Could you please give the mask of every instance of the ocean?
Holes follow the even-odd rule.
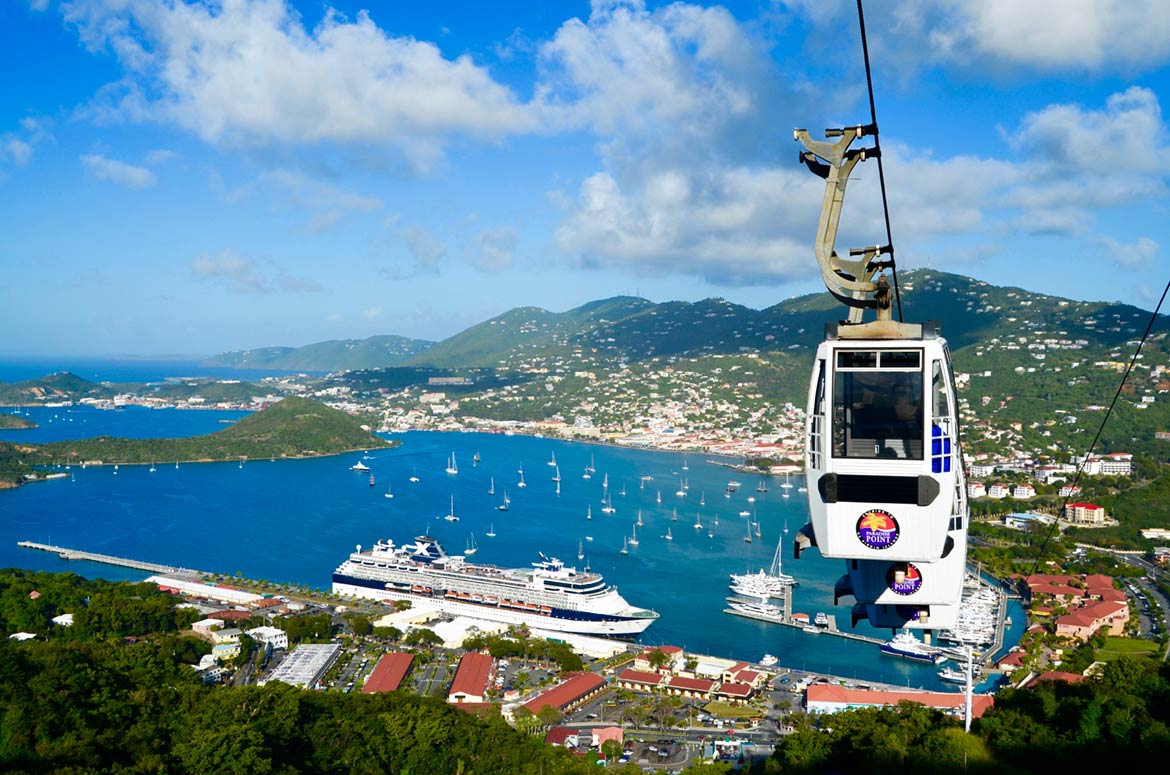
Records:
[[[936,677],[936,668],[881,654],[875,645],[724,614],[729,574],[769,568],[778,541],[783,541],[783,570],[797,578],[793,611],[832,614],[847,631],[851,600],[833,605],[833,583],[845,570],[842,561],[824,559],[813,549],[794,561],[789,540],[807,519],[805,496],[793,487],[785,498],[779,477],[766,478],[767,492],[755,491],[762,478],[738,473],[703,457],[504,434],[411,432],[394,436],[402,445],[363,457],[375,478],[349,470],[362,454],[300,460],[191,464],[157,460],[153,474],[146,465],[60,469],[67,477],[0,492],[0,566],[59,571],[112,579],[140,579],[149,574],[87,562],[65,561],[47,553],[19,548],[17,541],[29,540],[203,570],[329,589],[332,571],[355,546],[390,538],[401,544],[424,532],[437,538],[450,553],[461,553],[473,533],[479,549],[475,562],[525,568],[543,553],[602,573],[632,604],[656,609],[662,616],[639,639],[646,645],[677,645],[691,652],[754,661],[771,652],[783,666],[859,680],[954,691]],[[141,437],[194,435],[216,431],[241,416],[240,412],[127,409],[119,411],[66,407],[30,410],[40,429],[0,432],[0,439],[38,442],[105,434]],[[1008,609],[1013,621],[1007,643],[1017,642],[1025,624],[1021,610]],[[603,482],[607,476],[615,514],[602,513]],[[862,623],[852,631],[884,639],[891,635]],[[759,520],[761,536],[746,544],[747,522]],[[622,556],[622,542],[636,531],[639,543]],[[460,470],[456,476],[443,472],[452,453]],[[558,462],[562,485],[556,493],[552,456]],[[505,489],[512,500],[509,512],[498,511]],[[737,492],[725,497],[728,480],[742,482]],[[458,522],[445,521],[453,500]],[[582,477],[591,461],[597,471],[588,479]],[[528,487],[518,488],[521,467]]]

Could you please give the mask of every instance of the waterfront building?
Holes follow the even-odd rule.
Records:
[[[907,690],[874,690],[850,689],[837,684],[815,683],[806,688],[805,707],[810,714],[827,714],[854,709],[896,707],[900,701],[909,701],[939,710],[950,715],[962,717],[965,705],[965,694]],[[993,704],[994,696],[975,694],[972,698],[971,718],[980,718]]]

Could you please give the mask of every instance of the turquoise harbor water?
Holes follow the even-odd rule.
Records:
[[[126,569],[61,560],[49,554],[16,547],[18,540],[31,540],[155,562],[329,589],[332,571],[355,545],[392,537],[399,544],[422,532],[436,536],[450,553],[462,553],[472,532],[480,549],[474,561],[508,567],[528,566],[541,552],[602,573],[631,603],[655,609],[662,615],[639,639],[649,645],[671,644],[715,656],[757,660],[764,652],[776,655],[784,666],[906,686],[954,690],[937,678],[935,668],[880,654],[876,645],[723,614],[729,574],[769,567],[778,539],[784,536],[784,570],[798,578],[793,611],[832,613],[847,629],[850,600],[834,607],[831,590],[844,565],[810,550],[797,562],[787,539],[806,521],[805,495],[793,487],[785,498],[779,477],[767,479],[768,492],[755,491],[761,479],[740,474],[698,456],[493,434],[411,432],[399,436],[401,447],[372,452],[365,460],[376,480],[348,469],[362,454],[305,460],[175,465],[174,461],[157,461],[155,473],[141,466],[60,469],[67,477],[0,493],[0,565],[134,579],[147,575]],[[45,441],[106,433],[144,438],[209,433],[240,417],[238,412],[126,409],[121,412],[69,407],[29,409],[40,429],[0,433],[7,440]],[[758,516],[762,534],[746,544],[747,518],[738,515],[744,509]],[[616,514],[602,513],[602,483],[607,474]],[[637,529],[638,545],[621,556],[623,537],[632,537],[640,509],[644,526]],[[861,623],[854,632],[886,639],[890,634]],[[1023,613],[1012,609],[1014,643],[1023,627]],[[551,456],[560,464],[561,492],[557,495]],[[453,452],[460,472],[453,476],[443,472]],[[723,492],[732,478],[743,485],[729,498]],[[510,511],[497,511],[506,488],[511,499]],[[445,521],[453,496],[457,522]],[[588,480],[582,476],[591,459],[597,471]],[[527,488],[517,487],[522,466]],[[496,495],[487,494],[493,478]]]

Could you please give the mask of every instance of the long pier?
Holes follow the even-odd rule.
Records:
[[[19,541],[18,547],[51,552],[66,560],[85,560],[110,565],[132,568],[154,573],[173,574],[192,574],[191,570],[178,567],[120,557],[29,541]]]

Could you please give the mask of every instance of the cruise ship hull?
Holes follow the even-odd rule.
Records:
[[[627,616],[612,616],[557,608],[523,603],[516,601],[512,603],[503,599],[477,601],[444,595],[440,596],[403,590],[388,590],[379,581],[359,579],[335,572],[332,587],[335,594],[381,600],[418,600],[437,607],[442,613],[566,633],[623,639],[634,639],[649,627],[658,617],[654,614]]]

